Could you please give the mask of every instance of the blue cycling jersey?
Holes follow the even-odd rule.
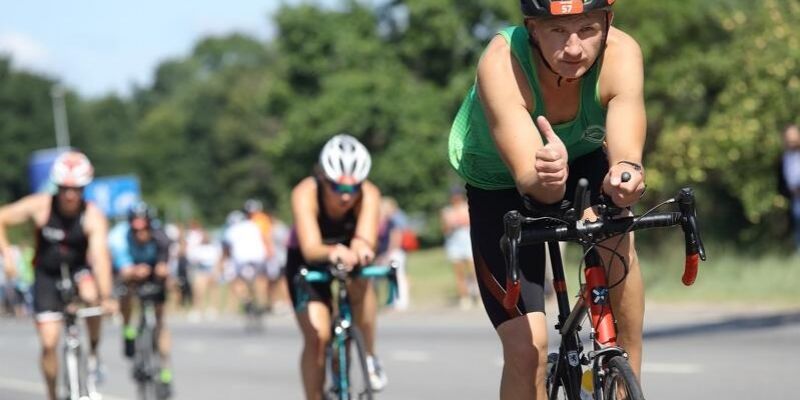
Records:
[[[135,239],[134,234],[127,222],[123,222],[116,225],[109,233],[109,245],[111,252],[113,268],[118,270],[138,264],[146,264],[153,267],[160,262],[166,262],[168,258],[168,253],[169,241],[164,232],[159,229],[153,229],[151,239],[144,243],[140,243]]]

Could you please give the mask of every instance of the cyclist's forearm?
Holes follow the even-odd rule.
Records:
[[[331,251],[333,251],[335,246],[328,245],[324,244],[301,246],[301,251],[306,262],[311,263],[326,263],[330,261],[329,259]]]
[[[93,272],[96,278],[97,283],[101,298],[103,299],[107,299],[111,297],[112,285],[112,280],[111,267],[108,262],[95,262],[93,266]]]
[[[545,204],[553,204],[562,200],[567,186],[563,185],[557,189],[551,186],[546,186],[537,178],[535,170],[516,177],[516,184],[519,192],[524,195],[528,195],[538,202]]]
[[[11,247],[10,249],[10,244],[7,238],[6,229],[5,224],[0,220],[0,256],[7,259],[10,255]]]

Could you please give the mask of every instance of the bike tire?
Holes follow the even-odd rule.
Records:
[[[136,349],[134,365],[134,377],[137,382],[138,399],[142,400],[157,400],[155,377],[156,372],[153,361],[154,350],[153,345],[154,337],[153,332],[149,329],[142,329],[137,336],[136,343]]]
[[[355,359],[356,363],[350,363],[357,366],[357,372],[351,368],[350,373],[351,385],[354,389],[354,398],[360,400],[374,400],[374,391],[371,385],[367,363],[367,353],[363,335],[357,327],[354,326],[349,329],[349,335],[351,340],[350,347],[350,353]]]
[[[66,392],[66,399],[76,400],[80,398],[81,392],[79,370],[79,357],[77,353],[78,350],[71,348],[66,344],[64,348],[63,366],[64,372],[64,388]]]
[[[330,381],[324,399],[349,400],[374,400],[374,392],[370,384],[366,358],[366,349],[363,336],[358,328],[352,327],[333,337],[326,353],[326,375]]]
[[[620,398],[617,394],[621,384],[624,389],[627,396],[621,397],[628,400],[644,400],[643,392],[639,382],[634,373],[627,359],[622,356],[614,356],[608,362],[605,368],[606,372],[602,382],[602,391],[604,400],[615,400]]]

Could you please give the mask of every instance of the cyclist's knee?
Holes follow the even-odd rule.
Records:
[[[547,360],[547,352],[548,350],[546,345],[538,345],[529,341],[521,340],[515,342],[503,343],[505,363],[512,368],[519,371],[523,371],[527,372],[539,369],[539,365],[545,365]]]
[[[503,348],[505,362],[507,366],[521,373],[529,373],[546,364],[548,351],[544,317],[531,314],[525,317],[517,318],[507,322],[498,328]]]
[[[331,339],[330,329],[313,329],[313,332],[308,332],[304,335],[305,339],[305,346],[309,349],[319,354],[324,354],[326,348]]]

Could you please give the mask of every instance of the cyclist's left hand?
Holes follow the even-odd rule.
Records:
[[[630,206],[638,202],[644,192],[646,186],[644,180],[644,170],[638,170],[632,165],[625,163],[619,163],[615,165],[612,165],[604,179],[603,186],[603,191],[613,202],[617,206],[622,208]],[[624,172],[628,172],[631,177],[630,181],[623,183],[621,177]]]
[[[352,241],[351,248],[356,254],[358,259],[358,263],[362,266],[369,265],[375,257],[375,254],[371,247],[364,243],[360,240]]]

